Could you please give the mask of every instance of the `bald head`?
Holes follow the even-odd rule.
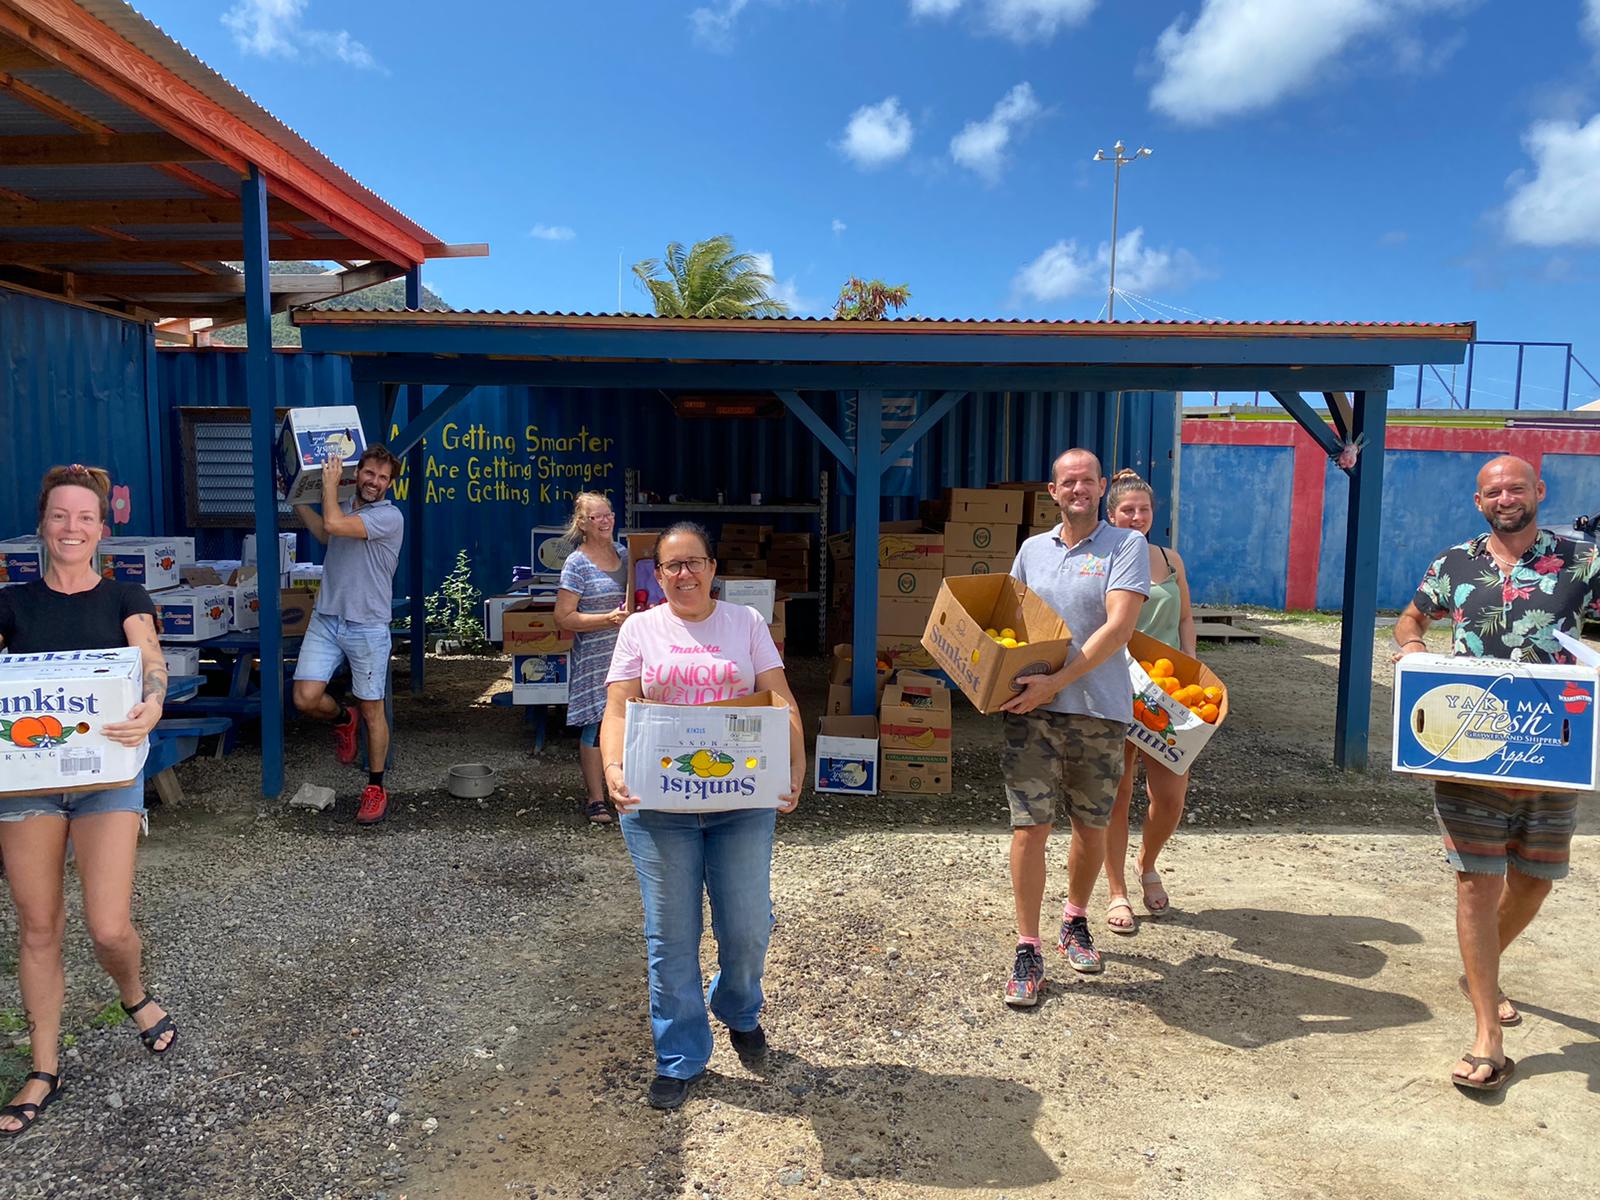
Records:
[[[1519,456],[1507,454],[1492,459],[1481,468],[1477,476],[1477,485],[1480,495],[1484,489],[1486,479],[1495,478],[1502,478],[1509,474],[1522,478],[1530,488],[1538,483],[1538,475],[1532,464]]]
[[[1513,455],[1503,455],[1490,460],[1477,474],[1475,502],[1493,532],[1502,535],[1516,535],[1535,527],[1539,505],[1545,497],[1545,488],[1532,465],[1523,458]]]
[[[1098,480],[1103,477],[1103,470],[1099,459],[1093,452],[1082,448],[1071,448],[1061,453],[1053,463],[1052,474],[1052,482],[1061,482],[1063,469],[1070,464],[1074,474],[1080,474],[1086,471],[1092,471],[1091,478]]]

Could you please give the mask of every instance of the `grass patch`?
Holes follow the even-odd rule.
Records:
[[[0,1034],[13,1034],[25,1032],[27,1028],[26,1016],[21,1009],[5,1009],[0,1011]]]
[[[89,1028],[110,1028],[118,1025],[127,1018],[119,999],[114,999],[109,1002],[89,1020]]]

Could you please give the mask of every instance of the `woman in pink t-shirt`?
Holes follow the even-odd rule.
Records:
[[[606,780],[639,881],[645,914],[651,1017],[657,1074],[649,1089],[649,1103],[660,1110],[678,1108],[708,1064],[714,1046],[707,1010],[728,1026],[733,1047],[746,1066],[758,1066],[765,1058],[766,1042],[759,1020],[763,999],[761,983],[772,920],[769,876],[776,811],[770,808],[702,812],[640,810],[625,781],[622,763],[627,702],[640,698],[695,705],[770,690],[790,705],[791,777],[779,811],[790,812],[797,805],[806,770],[801,718],[769,629],[753,609],[711,598],[716,564],[705,529],[683,522],[664,531],[656,545],[656,577],[667,603],[629,617],[619,632],[608,678],[607,706],[600,735]],[[706,992],[701,976],[702,896],[709,898],[720,968]]]

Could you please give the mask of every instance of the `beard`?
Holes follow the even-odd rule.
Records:
[[[1519,533],[1535,522],[1538,507],[1529,505],[1511,513],[1492,512],[1483,514],[1488,524],[1493,531],[1500,533]]]

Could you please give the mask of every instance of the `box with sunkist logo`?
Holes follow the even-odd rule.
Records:
[[[1489,785],[1577,791],[1593,790],[1597,780],[1597,747],[1600,743],[1600,679],[1592,662],[1573,665],[1528,664],[1496,659],[1412,654],[1396,663],[1392,766],[1398,772],[1464,780]]]
[[[168,538],[108,537],[101,540],[98,553],[100,573],[104,578],[137,584],[151,592],[180,585],[180,569],[183,564],[177,540]]]
[[[685,812],[778,807],[790,784],[790,708],[782,698],[768,691],[701,705],[683,705],[645,700],[629,701],[625,718],[624,777],[632,794],[641,798],[640,808]]]
[[[174,588],[152,595],[156,606],[159,636],[162,641],[187,642],[201,641],[228,633],[232,598],[231,588],[224,586]]]
[[[551,654],[517,654],[512,656],[513,704],[567,704],[569,691],[569,656],[565,653]]]
[[[257,567],[253,566],[239,568],[230,578],[229,583],[222,589],[229,595],[228,628],[232,631],[253,631],[260,628],[260,592]]]
[[[104,737],[103,726],[123,721],[140,698],[143,673],[141,654],[136,648],[0,656],[0,795],[46,794],[115,788],[138,777],[148,751],[148,743],[126,748]]]
[[[0,583],[21,583],[39,579],[43,574],[46,556],[42,541],[36,536],[25,536],[0,541]]]
[[[367,444],[362,430],[359,412],[355,406],[290,408],[280,429],[275,466],[277,489],[280,497],[293,504],[320,504],[322,497],[322,470],[325,463],[336,456],[343,461],[338,499],[345,500],[353,494],[357,463]]]

